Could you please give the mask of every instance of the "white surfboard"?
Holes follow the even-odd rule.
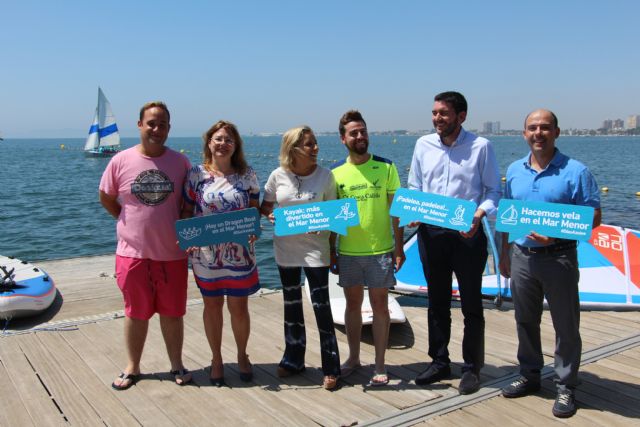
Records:
[[[346,301],[343,290],[338,284],[338,275],[329,273],[329,292],[332,315],[335,324],[341,325],[345,324],[345,316]],[[406,322],[406,317],[401,307],[394,296],[388,295],[388,306],[391,323],[402,323]],[[362,321],[363,325],[370,325],[373,321],[373,312],[371,307],[367,290],[365,288],[362,309]],[[310,288],[305,278],[305,291],[309,302],[311,302]]]

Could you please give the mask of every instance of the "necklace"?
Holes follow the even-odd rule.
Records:
[[[215,169],[210,165],[206,165],[205,167],[208,172],[214,177],[223,177],[229,175],[231,175],[236,172],[232,169],[230,169],[229,173],[225,173],[219,170]]]

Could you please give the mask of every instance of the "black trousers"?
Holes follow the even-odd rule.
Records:
[[[305,367],[306,334],[303,311],[301,281],[301,272],[303,268],[309,283],[313,308],[320,337],[321,362],[324,375],[340,375],[340,365],[337,341],[331,311],[328,287],[328,281],[329,267],[278,267],[283,288],[284,308],[284,319],[285,351],[279,366],[294,371],[299,371]]]
[[[445,366],[450,364],[448,347],[451,331],[452,274],[455,273],[458,284],[464,321],[464,333],[462,347],[464,363],[462,370],[478,373],[484,364],[484,331],[485,325],[481,292],[482,278],[488,255],[487,248],[487,240],[481,224],[473,238],[465,238],[457,231],[421,224],[418,230],[418,246],[424,273],[428,287],[429,309],[428,307],[429,355],[435,364]]]

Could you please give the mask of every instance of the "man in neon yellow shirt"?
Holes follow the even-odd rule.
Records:
[[[350,353],[348,358],[341,368],[343,378],[360,366],[360,343],[362,323],[361,309],[364,296],[364,285],[368,287],[369,298],[373,312],[373,323],[372,328],[375,351],[375,372],[369,384],[373,386],[386,385],[388,381],[384,360],[389,330],[388,289],[395,285],[394,272],[400,269],[405,259],[403,248],[403,230],[399,227],[397,218],[390,218],[389,210],[395,191],[401,186],[396,166],[389,160],[368,153],[369,140],[365,121],[358,111],[350,110],[341,117],[339,128],[342,142],[349,152],[347,159],[332,168],[336,184],[338,198],[356,198],[361,224],[349,228],[347,234],[339,237],[338,252],[335,246],[335,234],[331,240],[331,271],[340,275],[339,283],[343,288],[347,302],[345,313],[345,325]]]

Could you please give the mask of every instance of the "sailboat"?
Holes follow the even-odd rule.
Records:
[[[100,88],[98,88],[98,101],[93,121],[85,144],[84,151],[87,156],[93,156],[104,157],[116,154],[120,149],[120,139],[116,122],[109,102]]]

